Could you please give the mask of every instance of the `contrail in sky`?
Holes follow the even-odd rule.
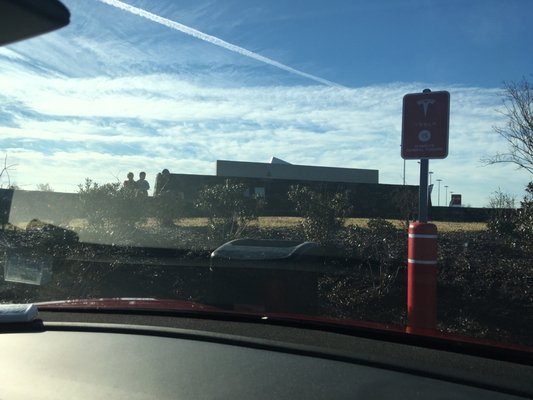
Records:
[[[199,39],[262,62],[289,72],[315,81],[328,86],[335,87],[343,87],[334,82],[309,74],[253,52],[197,30],[182,24],[154,14],[140,8],[135,7],[118,0],[98,0],[107,4],[153,21]]]

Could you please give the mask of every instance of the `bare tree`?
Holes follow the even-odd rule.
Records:
[[[401,217],[404,221],[404,227],[407,231],[411,220],[415,218],[415,214],[417,213],[418,203],[418,193],[405,187],[395,190],[392,194],[392,199]]]
[[[508,151],[504,153],[499,153],[481,160],[486,164],[507,163],[513,163],[533,174],[533,87],[525,77],[519,82],[504,82],[505,91],[503,100],[505,108],[504,114],[507,118],[506,125],[494,127],[495,132],[505,139],[508,145]]]
[[[37,184],[36,187],[37,191],[46,192],[54,192],[54,190],[50,185],[49,183],[39,183],[41,184]]]
[[[14,167],[18,164],[8,164],[7,161],[7,155],[6,153],[4,160],[3,167],[0,171],[0,187],[4,186],[3,180],[4,182],[4,177],[6,178],[7,182],[7,188],[14,189],[19,188],[15,186],[17,185],[12,185],[9,171],[15,168]]]
[[[488,208],[497,209],[511,209],[516,208],[516,198],[514,195],[504,192],[499,188],[493,192],[489,198],[487,206]]]

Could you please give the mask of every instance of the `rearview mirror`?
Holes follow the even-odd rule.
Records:
[[[32,37],[58,29],[67,25],[70,21],[70,12],[59,0],[0,0],[0,46],[8,44]]]

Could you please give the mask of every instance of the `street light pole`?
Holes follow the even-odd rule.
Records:
[[[437,179],[438,185],[438,206],[440,206],[440,187],[442,179],[438,178],[440,179]]]
[[[432,177],[433,171],[429,171],[429,183],[431,186],[432,182]]]
[[[447,203],[448,205],[448,187],[450,186],[446,185],[444,186],[446,190],[444,191],[446,192],[445,199],[445,205],[444,203],[445,207]]]
[[[406,160],[404,157],[403,162],[403,184],[405,187],[406,181]],[[402,148],[402,146],[400,143],[400,148]]]
[[[419,198],[419,222],[424,223],[428,223],[428,181],[429,159],[421,159],[419,163],[420,163],[420,175]]]
[[[405,178],[406,170],[406,159],[404,159],[403,162],[403,183],[404,187],[406,183],[406,176]]]

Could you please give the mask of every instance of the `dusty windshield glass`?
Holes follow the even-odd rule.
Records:
[[[533,314],[532,267],[533,252],[533,181],[532,114],[530,20],[533,5],[526,1],[473,1],[469,3],[433,1],[219,1],[63,0],[71,13],[71,25],[40,37],[0,47],[0,116],[3,279],[0,285],[1,302],[130,297],[184,300],[224,310],[286,313],[406,325],[408,318],[408,241],[419,234],[408,231],[410,224],[420,219],[420,159],[402,159],[402,100],[406,94],[448,92],[450,96],[448,157],[430,160],[427,174],[428,220],[436,225],[438,252],[426,263],[436,274],[434,329],[532,345]],[[432,140],[432,124],[422,121],[415,140],[423,144]],[[427,116],[435,106],[432,97],[414,105]]]

